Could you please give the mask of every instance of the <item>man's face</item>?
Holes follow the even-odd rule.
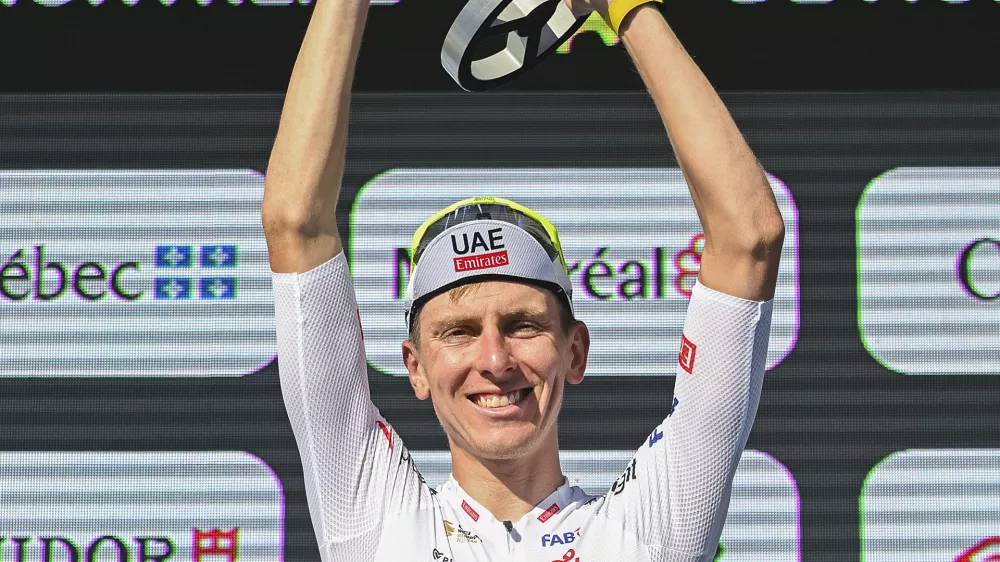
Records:
[[[456,294],[443,293],[426,302],[420,314],[419,342],[404,341],[403,354],[416,395],[421,399],[431,397],[438,417],[453,442],[479,459],[506,460],[528,455],[547,438],[554,438],[565,383],[577,384],[583,380],[590,337],[584,324],[576,323],[568,331],[562,326],[559,303],[553,293],[530,285],[503,281],[490,281],[464,287]]]

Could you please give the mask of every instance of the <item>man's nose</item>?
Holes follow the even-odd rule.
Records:
[[[483,376],[501,377],[514,370],[515,366],[510,352],[509,343],[502,330],[494,326],[484,328],[479,339],[478,360],[478,369]]]

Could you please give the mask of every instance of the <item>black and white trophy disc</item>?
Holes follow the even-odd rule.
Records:
[[[583,24],[588,16],[575,17],[563,0],[469,0],[449,30],[442,49],[441,57],[444,68],[461,87],[468,91],[482,91],[502,85],[516,78],[537,64],[572,36]]]

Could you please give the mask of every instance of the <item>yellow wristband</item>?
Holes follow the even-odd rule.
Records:
[[[607,24],[614,30],[616,35],[619,35],[619,30],[622,23],[626,16],[636,8],[644,4],[651,2],[662,3],[663,0],[614,0],[614,2],[610,5],[606,19]]]

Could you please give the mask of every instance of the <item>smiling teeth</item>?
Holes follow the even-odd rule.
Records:
[[[476,404],[481,407],[488,408],[497,408],[512,405],[517,403],[527,395],[527,389],[509,393],[505,395],[479,395],[476,399]]]

